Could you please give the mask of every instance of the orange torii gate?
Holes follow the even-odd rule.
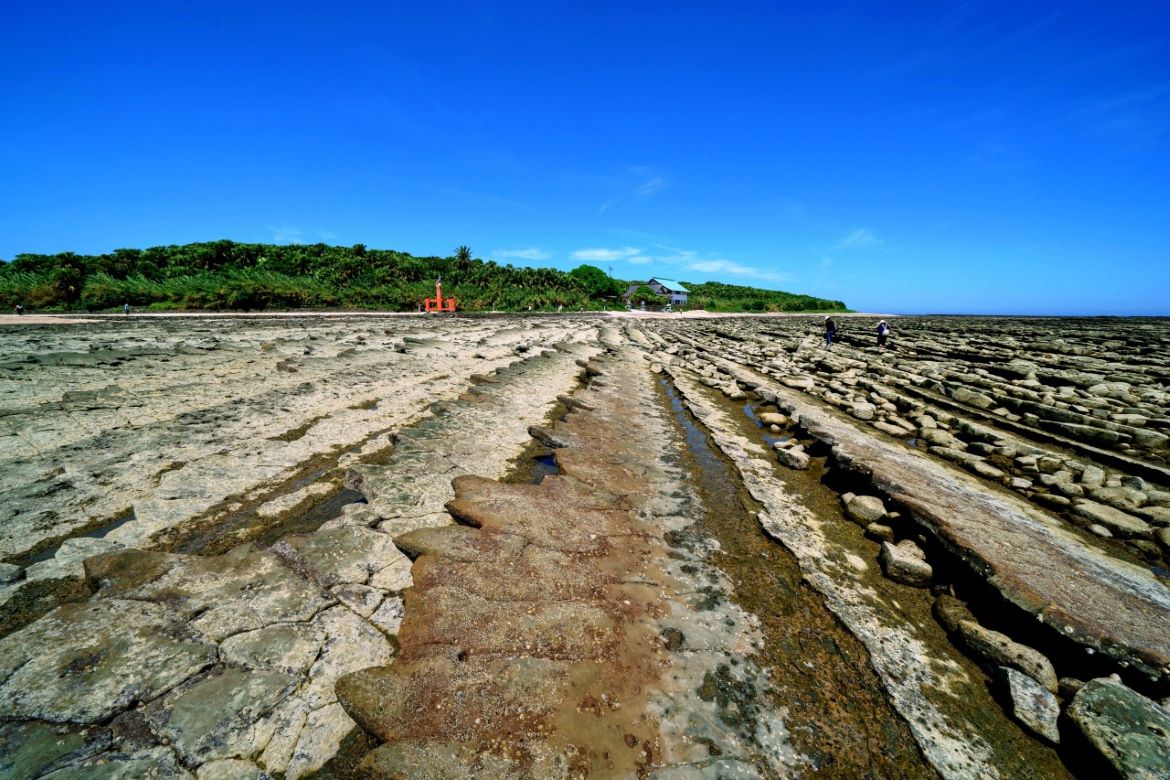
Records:
[[[456,299],[453,297],[443,298],[441,287],[441,276],[436,279],[435,288],[435,298],[428,297],[424,299],[425,312],[429,313],[434,312],[449,312],[454,313],[456,309]]]

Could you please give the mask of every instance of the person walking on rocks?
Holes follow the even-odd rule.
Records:
[[[824,336],[827,348],[831,349],[836,330],[836,325],[831,316],[826,315],[824,319]]]
[[[881,320],[876,327],[877,339],[877,347],[880,349],[884,349],[890,330],[888,325],[885,320]]]
[[[131,310],[130,303],[126,302],[123,307],[124,315],[129,315]]]

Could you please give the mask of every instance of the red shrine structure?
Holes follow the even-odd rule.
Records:
[[[456,299],[453,297],[443,298],[441,286],[441,277],[436,279],[435,288],[435,297],[431,298],[429,297],[424,299],[425,312],[429,313],[436,312],[449,312],[454,313],[456,309]]]

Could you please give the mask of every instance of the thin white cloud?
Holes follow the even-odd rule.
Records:
[[[707,273],[721,273],[773,281],[787,281],[791,275],[777,272],[766,271],[725,259],[716,259],[689,263],[686,269]]]
[[[853,231],[843,238],[833,247],[832,251],[846,249],[852,249],[863,248],[880,245],[883,241],[866,228],[858,228]]]
[[[548,259],[551,255],[550,253],[534,247],[510,250],[493,250],[492,256],[498,258],[511,258],[534,261],[540,261]]]
[[[282,244],[299,244],[304,243],[305,234],[303,230],[293,227],[274,227],[270,226],[269,229],[272,235],[272,239],[273,243]]]
[[[622,260],[642,255],[642,250],[634,247],[624,247],[620,248],[586,248],[574,251],[571,256],[577,260],[606,262]]]
[[[703,259],[698,252],[659,245],[660,249],[668,250],[669,254],[651,254],[635,247],[605,248],[587,248],[574,251],[570,255],[577,260],[599,262],[623,262],[633,266],[653,266],[676,269],[668,272],[693,271],[701,273],[729,275],[762,281],[783,282],[793,277],[789,274],[766,270],[725,259]]]
[[[645,166],[630,166],[628,170],[643,180],[631,189],[615,198],[602,204],[600,208],[600,213],[604,213],[613,206],[630,199],[648,197],[657,193],[669,186],[670,180],[664,176]]]
[[[335,240],[336,235],[330,231],[317,228],[306,229],[292,226],[266,226],[272,235],[271,242],[279,244],[301,244],[308,243],[310,239],[315,242]]]

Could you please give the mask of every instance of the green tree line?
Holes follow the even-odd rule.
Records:
[[[713,282],[694,283],[682,282],[689,292],[687,308],[701,308],[710,311],[743,312],[843,311],[847,309],[843,301],[825,299],[807,295]]]
[[[619,307],[627,282],[613,279],[598,267],[583,265],[569,272],[548,268],[523,268],[473,258],[469,248],[461,245],[451,257],[420,257],[392,250],[370,249],[361,244],[352,246],[251,244],[222,241],[119,250],[100,255],[56,254],[19,254],[9,262],[0,263],[0,303],[9,309],[19,303],[29,310],[116,309],[128,302],[136,308],[173,309],[371,308],[414,311],[425,297],[433,295],[435,277],[442,276],[444,296],[456,296],[463,311],[492,310],[602,309]],[[708,296],[690,305],[723,310],[764,310],[771,304],[790,310],[790,298],[810,302],[810,311],[844,307],[838,302],[744,287],[722,286],[734,291],[751,291],[734,300],[767,302],[764,308],[737,308],[733,300]]]

